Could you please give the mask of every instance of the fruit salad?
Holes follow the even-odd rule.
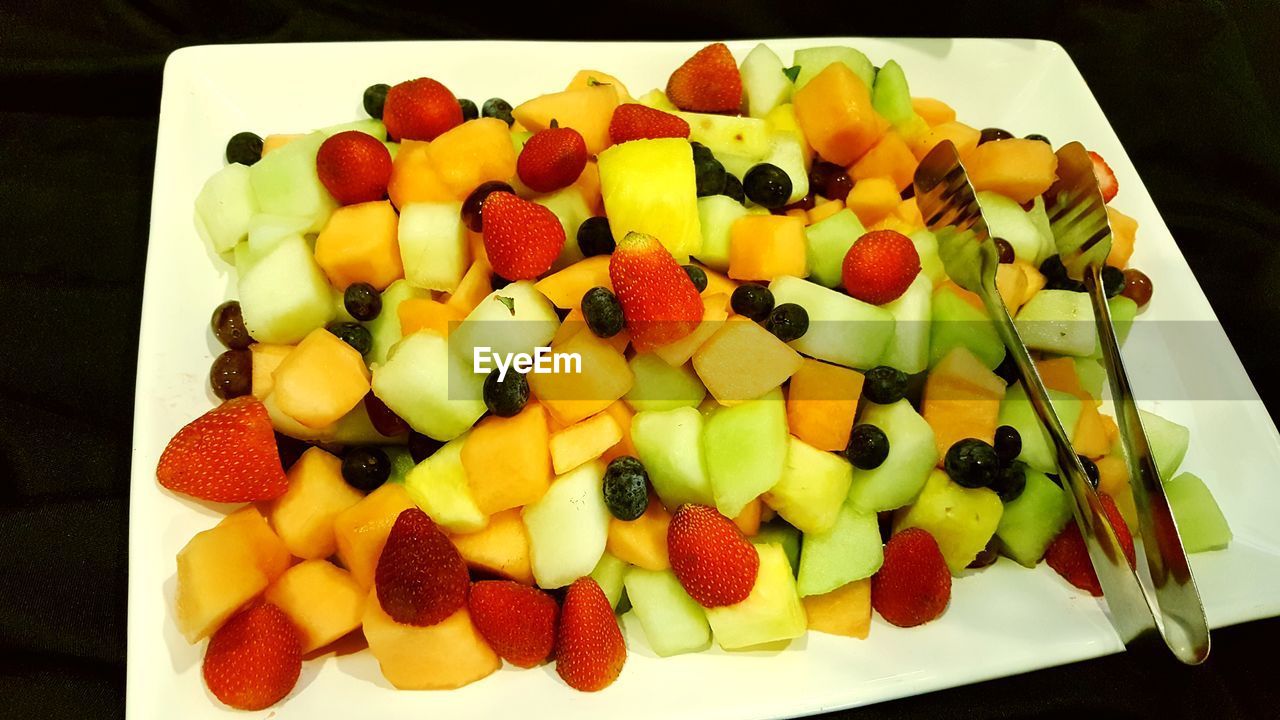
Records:
[[[1042,196],[1056,178],[1051,139],[965,124],[943,100],[911,95],[903,67],[844,46],[799,49],[788,66],[763,43],[740,59],[716,42],[673,69],[666,86],[634,97],[619,78],[591,68],[524,102],[460,100],[441,79],[422,77],[364,90],[366,118],[309,132],[239,133],[194,202],[197,233],[236,273],[236,296],[213,310],[212,331],[227,350],[213,360],[209,381],[221,403],[176,432],[158,461],[157,481],[168,492],[221,505],[230,514],[194,535],[178,555],[172,621],[189,643],[206,643],[202,677],[215,698],[231,708],[266,709],[293,693],[302,666],[336,647],[367,647],[394,688],[440,691],[546,663],[572,689],[599,692],[625,672],[629,642],[644,642],[659,656],[783,643],[811,631],[858,638],[926,624],[944,615],[953,592],[979,592],[981,569],[996,562],[1048,567],[1082,594],[1101,595],[1049,442],[979,299],[949,280],[911,192],[916,163],[941,141],[954,142],[968,170],[1001,256],[996,283],[1131,561],[1137,520],[1123,447],[1102,401],[1105,378],[1087,297],[1056,255]],[[1144,411],[1145,428],[1188,552],[1225,548],[1232,533],[1201,479],[1180,468],[1190,438],[1186,427]],[[1152,280],[1130,264],[1138,222],[1109,207],[1114,240],[1103,278],[1121,338],[1152,297]],[[1102,156],[1094,165],[1108,202],[1122,187]]]

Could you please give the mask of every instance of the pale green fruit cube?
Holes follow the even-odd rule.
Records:
[[[824,594],[851,582],[869,577],[877,571],[883,562],[883,546],[876,513],[859,511],[846,504],[840,509],[836,523],[824,533],[804,533],[797,584],[801,597]]]
[[[772,543],[781,546],[790,566],[793,570],[793,575],[798,573],[800,559],[802,536],[798,529],[781,519],[776,518],[766,523],[762,524],[756,535],[751,538],[752,542],[758,546]]]
[[[605,550],[610,515],[601,491],[605,466],[598,461],[591,461],[555,479],[541,499],[526,506],[522,513],[529,539],[532,570],[537,584],[546,589],[564,587],[581,577],[592,574]]]
[[[694,256],[707,267],[722,273],[728,270],[732,226],[739,219],[749,214],[747,209],[739,202],[725,195],[714,195],[698,198],[698,207],[702,237],[701,249]]]
[[[1004,553],[1023,566],[1033,567],[1041,561],[1050,543],[1072,519],[1071,501],[1065,490],[1041,472],[1028,467],[1025,474],[1026,485],[1022,494],[1011,502],[1006,503],[996,531]]]
[[[758,399],[719,409],[707,419],[702,438],[703,451],[717,509],[728,518],[736,517],[754,499],[772,488],[782,477],[788,450],[788,432],[785,403],[780,389],[776,388]]]
[[[769,286],[774,296],[776,305],[795,303],[805,308],[809,318],[809,329],[803,336],[789,343],[795,350],[809,356],[848,367],[866,369],[874,366],[891,340],[894,332],[894,317],[888,310],[858,300],[842,293],[796,277],[782,276],[773,280]]]
[[[466,227],[461,220],[461,202],[441,202],[436,203],[409,203],[400,209],[398,228],[398,243],[406,280],[413,287],[452,293],[456,289],[471,261]]]
[[[778,55],[764,43],[760,43],[747,54],[740,67],[741,75],[748,116],[755,118],[763,118],[773,109],[789,101],[792,91],[792,82],[784,72],[784,67]]]
[[[221,254],[232,249],[247,236],[251,219],[257,211],[257,200],[250,183],[250,171],[248,167],[234,163],[226,166],[211,176],[205,183],[195,200],[195,223],[198,234],[217,253]]]
[[[587,204],[582,193],[577,187],[570,186],[533,199],[534,202],[547,208],[554,213],[564,229],[566,239],[557,258],[553,263],[552,270],[558,270],[585,258],[576,240],[579,226],[593,214]]]
[[[1007,241],[1013,249],[1016,259],[1037,265],[1043,244],[1042,235],[1026,211],[1015,201],[1001,194],[989,191],[981,191],[974,194],[980,205],[991,236],[1001,238]]]
[[[432,455],[415,466],[405,477],[405,489],[416,504],[436,523],[450,533],[461,534],[476,532],[487,526],[489,517],[481,511],[471,493],[461,455],[467,435],[465,434],[447,443]]]
[[[1046,290],[1036,293],[1018,312],[1015,321],[1019,334],[1028,348],[1050,353],[1083,357],[1091,355],[1097,346],[1096,326],[1088,294],[1064,290]]]
[[[1180,537],[1187,553],[1196,553],[1227,548],[1233,536],[1225,517],[1209,490],[1198,476],[1190,473],[1184,473],[1164,483],[1164,489],[1177,524]]]
[[[646,411],[638,413],[632,418],[631,437],[656,493],[667,507],[674,509],[685,503],[715,505],[710,478],[707,471],[702,443],[704,417],[697,408],[684,407],[666,411]]]
[[[848,498],[854,508],[868,513],[895,509],[909,503],[920,493],[939,458],[934,431],[906,399],[887,405],[865,402],[859,423],[874,425],[884,432],[889,441],[889,453],[882,464],[870,470],[855,468]]]
[[[247,244],[237,245],[238,293],[246,327],[255,340],[266,343],[295,344],[312,331],[327,324],[334,315],[334,306],[328,280],[315,261],[311,247],[301,235],[293,235],[280,240],[260,257],[254,257]]]
[[[533,355],[539,347],[548,346],[560,326],[560,320],[553,304],[536,289],[532,281],[522,280],[492,292],[476,306],[450,334],[449,343],[454,353],[470,367],[476,367],[477,356],[511,356],[521,354]],[[496,363],[485,360],[491,370]]]
[[[894,334],[878,364],[892,367],[909,374],[921,373],[928,367],[930,355],[933,283],[922,271],[912,282],[900,297],[882,306],[894,316]]]
[[[249,169],[251,182],[259,209],[263,212],[310,219],[307,232],[317,232],[323,228],[337,203],[320,181],[316,171],[316,153],[327,136],[324,132],[315,132],[291,142],[265,156]]]
[[[829,65],[835,62],[842,62],[870,89],[874,86],[875,69],[865,54],[853,48],[838,46],[820,46],[796,50],[793,56],[793,64],[801,67],[795,82],[795,90],[799,90]]]
[[[824,533],[834,526],[847,497],[853,474],[852,465],[841,456],[820,450],[793,436],[789,436],[786,462],[781,478],[765,496],[769,506],[792,525],[806,533]]]
[[[390,284],[381,294],[382,308],[378,316],[365,324],[372,336],[371,350],[366,356],[371,365],[385,363],[392,347],[401,340],[402,336],[398,310],[400,304],[405,300],[413,298],[430,299],[432,294],[427,290],[413,287],[404,279],[398,279]]]
[[[590,575],[601,588],[611,606],[616,609],[622,597],[624,586],[624,581],[630,566],[629,564],[606,551],[601,556],[595,568],[591,571]]]
[[[1058,473],[1057,456],[1047,431],[1040,422],[1021,384],[1016,383],[1009,387],[1001,404],[998,420],[1000,425],[1009,425],[1018,431],[1022,441],[1022,450],[1017,459],[1027,463],[1031,468],[1047,473]],[[1073,435],[1082,408],[1079,399],[1065,392],[1049,389],[1047,393],[1064,430],[1070,439]]]
[[[810,280],[828,288],[842,287],[842,274],[844,258],[851,246],[866,232],[854,211],[844,208],[836,213],[809,226],[805,230]]]
[[[372,390],[379,399],[417,431],[440,441],[452,440],[467,431],[486,411],[482,393],[484,376],[473,373],[471,365],[449,352],[448,342],[438,334],[424,330],[404,338],[392,349],[386,362],[372,367]]]
[[[638,412],[651,410],[664,411],[684,407],[697,407],[706,395],[706,389],[690,365],[673,366],[652,353],[639,353],[628,362],[635,377],[632,387],[624,397],[625,402]]]
[[[911,99],[910,91],[904,71],[895,60],[889,60],[881,66],[875,76],[872,91],[872,103],[875,110],[896,128],[908,127],[916,116]]]
[[[919,229],[909,234],[908,237],[916,248],[921,264],[921,274],[929,278],[932,284],[936,286],[948,278],[945,268],[939,256],[937,240],[933,233],[926,229]]]
[[[1006,350],[986,312],[971,305],[954,292],[941,290],[932,295],[931,319],[929,347],[930,367],[934,366],[956,347],[966,347],[989,369],[995,369],[1004,357]]]
[[[782,547],[776,544],[757,544],[756,545],[760,560],[756,581],[748,597],[741,602],[732,605],[706,609],[705,612],[716,642],[722,649],[731,650],[793,639],[804,634],[807,628],[807,619],[790,564]]]
[[[1166,419],[1153,413],[1143,410],[1138,410],[1148,443],[1149,448],[1155,461],[1161,478],[1165,480],[1171,479],[1181,465],[1189,446],[1190,432],[1187,427]]]
[[[648,643],[657,655],[663,657],[704,650],[710,646],[711,632],[704,609],[688,595],[671,570],[655,571],[634,567],[627,572],[625,580],[626,591],[634,612],[643,628]]]

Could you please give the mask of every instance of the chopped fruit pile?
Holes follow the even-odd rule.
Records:
[[[944,139],[959,148],[1001,255],[995,284],[1029,347],[1075,449],[1104,498],[1111,526],[1130,550],[1137,519],[1117,423],[1100,410],[1105,380],[1088,299],[1056,254],[1042,195],[1055,180],[1056,157],[1047,137],[966,126],[942,100],[911,96],[903,68],[890,59],[879,68],[853,47],[815,47],[797,51],[789,68],[763,43],[739,61],[717,42],[674,69],[665,87],[634,97],[615,76],[584,69],[560,89],[514,106],[496,97],[476,105],[431,77],[370,86],[361,99],[371,118],[301,134],[237,134],[196,200],[197,232],[236,269],[238,298],[215,309],[211,330],[227,350],[213,360],[208,382],[222,403],[177,431],[157,463],[158,484],[176,494],[214,503],[248,503],[193,537],[178,555],[174,623],[192,644],[208,639],[203,676],[216,699],[238,709],[264,709],[292,693],[302,664],[342,638],[361,637],[393,687],[450,690],[499,670],[552,663],[565,684],[582,691],[604,690],[625,670],[628,642],[644,641],[658,656],[786,642],[812,630],[853,637],[910,627],[938,619],[969,576],[996,561],[1048,566],[1081,591],[1100,594],[1052,449],[980,300],[949,280],[911,192],[916,163]],[[1179,470],[1190,439],[1187,427],[1144,412],[1145,430],[1189,551],[1225,548],[1232,534],[1203,481]],[[1121,338],[1152,295],[1152,279],[1130,266],[1138,223],[1109,208],[1114,242],[1102,277]],[[1095,152],[1095,169],[1108,202],[1120,188],[1111,167]]]

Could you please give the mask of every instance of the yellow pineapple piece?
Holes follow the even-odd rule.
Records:
[[[700,250],[702,239],[697,201],[696,183],[691,146],[680,137],[630,141],[610,148],[599,155],[598,163],[604,204],[615,240],[620,241],[631,231],[654,235],[681,264]]]

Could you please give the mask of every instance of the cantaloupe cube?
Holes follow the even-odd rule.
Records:
[[[899,192],[911,184],[918,161],[902,137],[897,132],[888,132],[849,169],[849,176],[855,181],[866,178],[886,177],[891,179]]]
[[[896,209],[901,202],[901,196],[892,179],[881,177],[871,177],[857,181],[845,200],[846,207],[853,211],[864,226],[870,226],[883,219]]]
[[[580,307],[573,307],[564,318],[553,337],[550,344],[555,347],[559,347],[566,343],[576,334],[583,331],[590,332],[586,325],[585,318]],[[630,341],[630,334],[624,329],[612,337],[601,339],[620,353],[625,353]]]
[[[334,211],[317,238],[315,245],[315,259],[334,286],[341,290],[356,282],[367,282],[380,291],[404,275],[397,234],[398,216],[389,201],[377,201],[340,207]]]
[[[707,278],[707,287],[700,293],[704,298],[716,295],[724,295],[726,307],[728,305],[728,299],[740,283],[699,263],[693,263],[704,271]]]
[[[601,455],[601,461],[607,464],[614,459],[623,455],[637,457],[637,451],[631,439],[630,429],[635,412],[623,401],[617,401],[606,408],[603,412],[611,415],[618,424],[621,432],[621,437],[619,441]]]
[[[941,464],[949,448],[957,441],[967,438],[976,438],[993,444],[1001,403],[1006,390],[1006,383],[991,371],[967,348],[960,345],[949,352],[931,371],[925,383],[921,415],[934,431]]]
[[[441,690],[458,688],[484,678],[501,667],[502,661],[487,644],[472,623],[468,610],[465,606],[435,625],[423,627],[400,624],[387,615],[379,603],[376,591],[371,591],[368,596],[362,621],[364,634],[385,678],[396,688],[407,690]]]
[[[477,307],[492,291],[491,276],[493,271],[486,260],[476,259],[464,275],[457,288],[448,298],[445,302],[464,317]]]
[[[732,518],[732,522],[747,536],[755,536],[759,531],[763,516],[764,502],[760,496],[750,501],[736,517]]]
[[[996,285],[997,291],[1011,316],[1015,315],[1029,297],[1027,292],[1028,276],[1022,269],[1014,264],[998,264],[996,275]]]
[[[908,139],[908,144],[917,159],[921,160],[937,145],[946,140],[950,140],[955,146],[958,154],[963,158],[976,148],[980,137],[980,131],[962,123],[954,121],[949,121],[933,126],[926,132]]]
[[[396,309],[400,323],[402,336],[408,336],[420,330],[429,330],[447,338],[451,330],[466,317],[457,307],[448,303],[428,298],[410,298],[401,302]]]
[[[527,378],[533,393],[559,423],[567,426],[600,412],[629,391],[634,383],[634,376],[623,354],[590,331],[579,331],[560,346],[553,346],[553,351],[569,354],[577,353],[581,360],[580,372],[531,373]]]
[[[569,309],[580,307],[583,295],[589,290],[595,287],[603,287],[612,289],[609,273],[610,255],[600,255],[581,260],[540,280],[535,284],[535,288],[545,296],[558,308]]]
[[[1050,146],[1046,143],[1035,140],[1013,138],[981,144],[964,156],[965,167],[975,190],[997,192],[1019,203],[1026,203],[1048,190],[1056,178],[1057,158]]]
[[[779,386],[796,372],[802,363],[802,358],[796,351],[759,325],[744,318],[726,321],[694,354],[692,359],[694,368],[706,388],[719,403],[729,405],[754,399]]]
[[[473,262],[482,260],[487,266],[491,268],[484,245],[483,234],[472,231],[468,228],[466,231],[468,250]]]
[[[546,409],[541,404],[529,403],[519,414],[508,418],[489,416],[477,424],[466,438],[461,455],[472,495],[481,512],[489,515],[537,501],[546,491],[552,479]]]
[[[550,436],[549,445],[554,475],[562,475],[584,463],[599,457],[622,439],[621,426],[610,413],[602,412],[555,432]]]
[[[496,118],[482,117],[461,124],[436,137],[428,146],[427,156],[444,185],[448,187],[455,197],[465,197],[481,184],[490,181],[508,181],[515,174],[517,155],[511,140],[510,130],[505,122]]]
[[[317,447],[311,447],[302,454],[289,470],[287,476],[289,483],[287,492],[270,504],[269,517],[272,526],[292,554],[303,559],[329,558],[336,550],[334,520],[340,513],[362,500],[364,495],[346,483],[342,475],[342,459]]]
[[[869,88],[848,66],[840,62],[830,64],[795,94],[792,101],[797,121],[811,147],[826,160],[841,165],[850,165],[872,147],[888,127],[888,123],[873,109]]]
[[[398,208],[414,202],[447,202],[461,200],[443,180],[428,156],[428,142],[404,140],[394,158],[392,172],[388,185],[388,198]]]
[[[548,128],[554,119],[560,127],[574,128],[582,135],[589,153],[595,156],[610,145],[608,127],[614,110],[619,104],[618,94],[610,84],[589,86],[536,97],[514,108],[512,112],[513,117],[528,130],[534,132]]]
[[[808,211],[807,221],[809,225],[815,224],[837,213],[845,207],[843,198],[828,200],[824,202],[820,202],[813,208]]]
[[[1119,431],[1117,423],[1113,417],[1102,413],[1101,417],[1110,446],[1114,448],[1119,439]]]
[[[264,590],[288,568],[291,559],[288,551],[256,508],[249,506],[226,517],[215,527],[196,534],[177,555],[177,578],[175,620],[179,630],[188,641],[194,643],[212,634],[234,613]]]
[[[251,357],[251,382],[252,394],[259,399],[263,399],[273,391],[274,383],[272,375],[283,359],[293,350],[295,346],[265,343],[255,343],[250,345]]]
[[[869,631],[871,616],[870,577],[860,580],[854,581],[824,594],[807,596],[802,599],[808,620],[808,628],[815,631],[861,639],[865,639]]]
[[[728,306],[729,296],[721,294],[703,296],[704,315],[698,327],[691,333],[680,340],[655,349],[654,353],[670,365],[679,366],[685,364],[704,343],[722,327],[729,314]]]
[[[648,570],[662,570],[670,567],[667,542],[667,533],[672,517],[655,494],[651,494],[645,512],[636,520],[624,521],[614,517],[610,517],[606,547],[606,551],[623,561]]]
[[[785,210],[784,215],[786,217],[794,218],[803,222],[807,222],[808,215],[807,211],[802,208],[792,208]]]
[[[865,376],[855,370],[804,357],[798,370],[791,376],[787,396],[787,416],[790,433],[819,450],[842,451],[846,448],[855,417]]]
[[[282,360],[273,373],[273,396],[279,409],[293,419],[310,428],[319,428],[331,425],[359,404],[370,389],[370,372],[359,352],[324,328],[318,328],[310,333]]]
[[[391,529],[401,512],[416,506],[401,483],[388,482],[351,507],[339,514],[334,520],[334,530],[338,559],[362,588],[372,587],[378,559]]]
[[[361,626],[367,592],[348,573],[325,560],[307,560],[290,568],[267,590],[265,598],[285,612],[298,630],[301,643],[301,652],[305,654],[325,646]]]
[[[263,140],[261,156],[266,156],[267,154],[284,146],[295,140],[306,136],[302,133],[293,133],[291,134],[275,134],[267,135]]]
[[[1106,455],[1094,461],[1099,473],[1099,491],[1110,495],[1122,517],[1131,530],[1136,533],[1139,527],[1136,506],[1132,493],[1128,465],[1123,455]]]
[[[1093,458],[1106,454],[1111,446],[1106,425],[1098,409],[1098,401],[1089,394],[1080,381],[1074,359],[1069,357],[1042,359],[1036,362],[1037,369],[1046,388],[1068,393],[1081,400],[1080,411],[1072,437],[1072,445],[1078,454]]]
[[[1127,267],[1135,246],[1138,224],[1136,220],[1108,206],[1107,211],[1108,217],[1112,231],[1112,245],[1111,250],[1106,260],[1106,264],[1121,268]]]
[[[804,230],[806,219],[790,216],[764,215],[747,215],[735,221],[731,227],[730,253],[728,275],[732,279],[768,281],[781,275],[789,275],[800,277],[807,275],[807,254]]]
[[[925,121],[930,127],[954,121],[956,117],[954,109],[942,101],[933,98],[923,97],[912,97],[912,103],[913,111]]]
[[[567,86],[565,90],[574,90],[601,85],[611,86],[619,98],[620,103],[634,102],[626,87],[616,77],[598,70],[585,69],[577,72]]]
[[[587,206],[593,215],[604,215],[601,179],[597,162],[593,159],[588,161],[578,179],[570,186],[578,190]]]
[[[469,566],[502,576],[521,583],[534,584],[530,559],[529,540],[519,508],[512,508],[490,516],[488,525],[482,530],[468,534],[452,535],[451,539],[460,554]]]

